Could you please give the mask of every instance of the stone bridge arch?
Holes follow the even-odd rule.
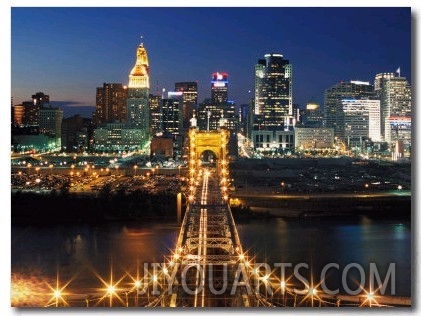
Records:
[[[229,131],[222,129],[215,131],[201,131],[196,128],[191,128],[189,132],[189,152],[190,166],[202,163],[201,162],[201,156],[208,151],[212,152],[215,156],[216,161],[227,161],[227,146],[229,134]]]

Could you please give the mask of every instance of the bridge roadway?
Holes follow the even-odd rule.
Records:
[[[249,295],[247,289],[249,283],[243,262],[244,258],[241,244],[233,218],[224,193],[226,189],[221,182],[216,170],[211,168],[204,168],[199,171],[196,180],[190,188],[190,197],[178,239],[175,251],[166,269],[167,274],[176,278],[169,277],[163,294],[151,306],[158,304],[162,306],[217,307],[234,307],[256,305],[270,305],[257,295]]]

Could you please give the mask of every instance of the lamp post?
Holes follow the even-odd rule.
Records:
[[[51,175],[52,174],[54,165],[52,164],[49,165],[50,171]]]
[[[178,168],[178,172],[180,178],[180,176],[181,166],[179,164]]]
[[[282,297],[283,301],[283,305],[286,306],[285,294],[286,288],[286,283],[285,281],[281,281],[280,284]]]
[[[135,177],[137,174],[137,170],[138,166],[136,165],[134,165],[134,173]]]

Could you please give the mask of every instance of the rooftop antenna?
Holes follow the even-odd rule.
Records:
[[[159,83],[157,79],[156,82],[156,95],[158,96],[160,91],[159,90]]]
[[[398,77],[402,76],[401,75],[400,65],[396,71],[397,74],[398,72]]]

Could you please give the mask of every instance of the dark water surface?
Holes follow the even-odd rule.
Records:
[[[79,225],[71,225],[55,227],[12,227],[12,243],[11,247],[12,269],[12,305],[42,305],[43,298],[39,297],[39,302],[33,297],[27,303],[28,295],[14,298],[13,286],[20,289],[20,286],[41,292],[48,291],[48,284],[54,285],[58,271],[61,284],[70,282],[66,289],[70,292],[83,294],[95,292],[104,287],[103,281],[109,282],[112,269],[114,282],[124,277],[120,284],[130,281],[130,275],[135,280],[138,267],[142,270],[143,263],[162,262],[174,247],[179,231],[179,224],[168,222],[147,222],[143,223],[111,223],[99,226]],[[243,248],[254,262],[266,262],[272,267],[277,263],[291,263],[292,268],[286,268],[286,274],[292,274],[294,266],[301,263],[308,264],[309,268],[300,270],[302,275],[311,270],[316,283],[320,277],[321,271],[328,263],[336,263],[340,267],[330,269],[326,283],[332,290],[340,287],[343,272],[346,266],[352,263],[362,266],[368,286],[370,263],[375,263],[382,281],[391,262],[395,264],[396,296],[411,296],[411,226],[409,221],[395,220],[373,220],[366,217],[358,219],[313,219],[309,221],[276,219],[266,221],[260,220],[238,223],[237,226]],[[346,277],[350,280],[360,280],[361,271],[355,267],[348,270]],[[356,285],[349,281],[349,288],[355,289]],[[385,293],[390,294],[390,289]]]

